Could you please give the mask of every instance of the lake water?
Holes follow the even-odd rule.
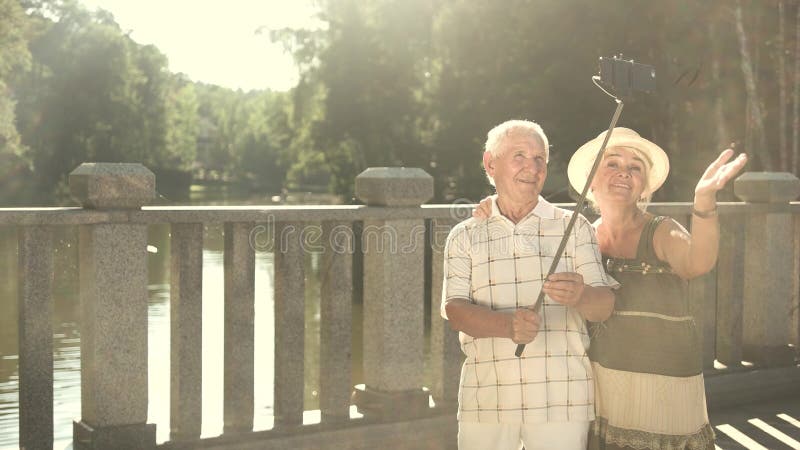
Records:
[[[54,246],[54,418],[55,448],[64,448],[72,439],[72,421],[80,419],[80,313],[78,293],[77,227],[66,227],[58,229]],[[148,311],[149,365],[149,397],[148,422],[157,424],[157,441],[162,442],[169,439],[170,316],[169,309],[169,227],[165,225],[150,226],[148,235],[149,305]],[[222,226],[207,226],[205,234],[203,257],[203,364],[202,437],[221,435],[223,424],[223,279]],[[14,228],[2,228],[0,232],[0,273],[5,278],[0,285],[0,448],[16,448],[18,444],[18,376],[16,270],[16,237]],[[272,428],[274,351],[273,253],[257,252],[255,284],[255,406],[254,426],[256,430]],[[309,254],[306,259],[306,282],[305,389],[304,410],[318,410],[319,362],[319,254]],[[361,383],[360,304],[354,304],[353,359],[353,384]]]

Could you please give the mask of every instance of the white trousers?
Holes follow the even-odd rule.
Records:
[[[585,450],[587,446],[588,432],[590,422],[555,422],[535,424],[506,424],[459,422],[458,443],[459,450],[520,450],[524,444],[525,450]]]

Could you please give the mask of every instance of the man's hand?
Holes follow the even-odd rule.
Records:
[[[580,302],[582,298],[585,286],[582,275],[578,273],[568,272],[551,274],[545,282],[543,286],[543,290],[552,300],[570,307],[576,307]]]
[[[540,319],[539,315],[530,309],[520,308],[515,311],[512,317],[511,326],[511,338],[514,343],[519,344],[527,344],[534,340],[534,339],[538,333],[540,325]]]

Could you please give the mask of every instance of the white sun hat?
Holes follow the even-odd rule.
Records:
[[[656,144],[642,137],[632,129],[616,126],[613,130],[606,147],[606,151],[612,147],[629,147],[640,151],[645,157],[647,180],[643,196],[649,196],[663,184],[669,172],[669,160],[665,152]],[[571,186],[580,194],[584,188],[587,179],[608,130],[606,130],[593,139],[581,146],[571,157],[568,167],[568,178]],[[594,197],[591,191],[587,193],[587,199],[594,202]]]

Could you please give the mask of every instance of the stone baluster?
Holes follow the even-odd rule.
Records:
[[[422,389],[424,368],[424,307],[425,227],[423,219],[364,220],[362,235],[364,258],[363,329],[363,356],[365,388],[354,390],[353,401],[364,416],[388,419],[418,415],[428,409],[429,394]],[[429,200],[433,193],[433,178],[421,169],[407,168],[369,168],[356,177],[355,191],[358,198],[370,207],[397,208],[401,207],[414,208]]]
[[[746,221],[745,230],[743,329],[743,358],[760,366],[781,366],[794,364],[794,351],[789,345],[791,339],[791,301],[794,295],[791,291],[793,285],[794,251],[792,243],[795,239],[793,217],[789,210],[789,203],[800,195],[800,179],[790,173],[756,172],[747,172],[734,181],[734,192],[741,199],[754,205]]]
[[[431,392],[437,407],[454,409],[457,405],[457,399],[461,366],[464,358],[463,354],[460,348],[458,332],[451,329],[449,325],[441,316],[440,310],[442,301],[444,248],[449,231],[458,221],[458,214],[453,214],[454,220],[437,219],[431,220],[430,243],[432,250],[431,301],[431,361],[432,383]]]
[[[793,277],[793,283],[792,287],[793,297],[792,301],[793,309],[793,324],[791,333],[793,338],[793,343],[796,350],[800,348],[800,214],[794,212],[794,230],[793,234],[794,238],[794,258],[793,256],[794,266],[792,269]]]
[[[254,223],[226,223],[224,227],[224,394],[223,408],[224,433],[243,433],[252,431],[254,414],[254,326],[255,304],[255,250],[251,244],[251,234],[255,228]]]
[[[147,266],[147,225],[121,221],[98,224],[81,225],[79,231],[79,279],[82,314],[81,341],[81,421],[73,423],[74,449],[124,448],[155,448],[155,424],[146,424],[148,403]],[[141,164],[84,163],[70,174],[69,181],[72,196],[86,208],[102,210],[136,210],[155,197],[155,175]]]
[[[19,389],[20,432],[19,439],[20,448],[53,448],[53,304],[51,292],[53,276],[52,228],[44,226],[31,226],[19,228],[18,298],[19,304]]]
[[[201,428],[202,392],[202,305],[203,238],[204,228],[203,223],[175,223],[171,225],[170,292],[171,351],[170,415],[171,439],[176,441],[200,438]]]
[[[702,361],[704,370],[713,370],[716,350],[715,343],[716,338],[717,282],[716,268],[710,272],[689,281],[688,285],[689,309],[694,318],[702,350]],[[691,213],[683,222],[688,230],[692,219]]]
[[[717,267],[717,296],[716,357],[720,362],[728,367],[736,367],[741,365],[742,355],[742,323],[743,299],[745,272],[744,266],[745,262],[744,236],[745,216],[738,214],[721,216],[719,252]]]
[[[304,231],[302,223],[277,222],[275,226],[274,270],[275,312],[275,354],[274,411],[276,427],[292,427],[302,425],[304,404],[305,290],[305,253],[302,242]]]
[[[321,282],[320,328],[320,405],[322,421],[326,423],[345,421],[349,419],[350,397],[352,386],[352,343],[353,262],[354,242],[352,222],[327,221],[322,224],[322,237],[323,251],[320,274]]]

